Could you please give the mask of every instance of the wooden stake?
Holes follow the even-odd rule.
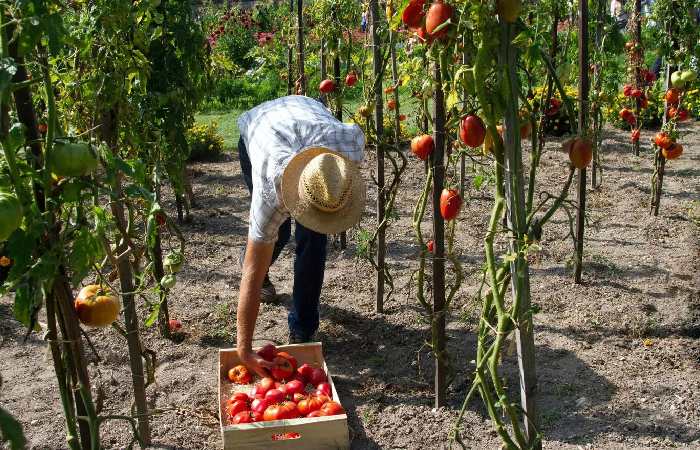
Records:
[[[306,87],[305,70],[304,47],[303,11],[303,0],[297,0],[297,51],[298,73],[300,84],[300,95],[306,95]]]
[[[337,46],[338,50],[335,56],[333,62],[333,70],[336,86],[340,86],[341,80],[341,62],[339,54],[340,48],[340,41]],[[342,122],[343,119],[342,104],[340,101],[336,104],[334,114],[337,119]],[[347,234],[344,230],[344,232],[340,233],[340,246],[341,250],[345,250],[347,247]]]
[[[377,150],[377,169],[376,178],[378,190],[377,195],[377,225],[381,224],[385,215],[385,184],[384,151],[382,144],[384,136],[383,113],[382,82],[378,82],[375,94],[375,120],[377,140],[379,144]],[[379,13],[378,0],[370,0],[370,8],[372,21],[371,28],[373,59],[373,67],[374,79],[377,80],[383,76],[381,45],[379,30],[382,25]],[[376,301],[376,312],[383,313],[385,285],[385,254],[386,250],[385,231],[382,227],[377,234],[377,260]]]
[[[588,16],[588,1],[580,1],[579,7],[579,102],[578,133],[580,137],[586,136],[587,132],[589,85]],[[577,199],[578,205],[576,220],[576,249],[575,272],[575,282],[579,285],[582,281],[582,264],[584,244],[585,211],[586,193],[586,168],[578,170],[578,195]]]
[[[592,119],[594,123],[593,128],[595,131],[596,140],[593,147],[594,151],[594,155],[592,163],[591,178],[592,189],[597,188],[599,184],[598,175],[599,170],[598,166],[598,162],[601,149],[602,139],[598,139],[598,134],[601,130],[603,125],[601,111],[601,106],[597,104],[596,109]],[[597,0],[595,40],[596,51],[600,53],[602,50],[601,46],[604,33],[604,26],[606,15],[606,10],[607,0]],[[598,93],[602,86],[602,77],[600,64],[596,63],[594,69],[595,85],[595,89]]]
[[[642,39],[641,36],[641,0],[635,0],[633,17],[634,19],[634,27],[633,40],[638,47],[641,46]],[[631,68],[635,71],[634,78],[635,87],[641,90],[642,82],[640,68],[636,62],[635,64],[631,64]],[[635,99],[635,117],[637,117],[637,121],[640,122],[640,114],[641,110],[639,101]],[[639,156],[640,150],[640,141],[636,139],[633,143],[634,156]]]
[[[287,52],[287,95],[291,95],[293,91],[294,82],[293,57],[293,46],[288,45]],[[289,2],[290,14],[290,18],[294,11],[294,0],[290,0]]]
[[[433,350],[436,355],[435,370],[435,408],[443,407],[446,402],[446,379],[447,369],[445,349],[446,343],[445,326],[446,322],[445,299],[445,262],[444,221],[440,211],[440,197],[444,186],[445,122],[445,103],[441,80],[441,68],[440,63],[436,61],[434,68],[434,75],[436,87],[434,91],[434,131],[433,135],[435,148],[430,161],[433,166],[433,228],[434,250],[432,259],[433,273],[433,331],[434,335],[433,340],[435,348]]]

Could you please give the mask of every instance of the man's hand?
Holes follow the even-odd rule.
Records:
[[[267,369],[271,369],[275,365],[271,362],[267,361],[260,357],[254,352],[251,350],[238,349],[238,354],[242,364],[244,364],[248,369],[253,371],[261,377],[266,377],[271,376]]]

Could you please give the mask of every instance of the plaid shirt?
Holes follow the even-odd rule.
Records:
[[[335,150],[359,164],[364,156],[365,137],[358,125],[341,123],[319,102],[306,96],[288,96],[266,102],[241,115],[238,121],[239,130],[251,160],[253,188],[250,211],[249,238],[258,241],[273,243],[277,240],[278,228],[290,216],[282,201],[280,190],[281,177],[286,166],[293,156],[310,147],[319,146]]]

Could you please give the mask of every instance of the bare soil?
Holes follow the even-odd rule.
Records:
[[[668,162],[660,216],[648,215],[652,155],[648,144],[651,132],[642,133],[642,156],[633,157],[626,132],[606,130],[603,185],[589,194],[583,284],[572,283],[572,247],[566,215],[559,212],[544,231],[541,252],[532,260],[532,300],[542,308],[535,318],[540,421],[547,449],[623,449],[700,448],[700,233],[697,220],[700,215],[700,125],[691,124],[682,140],[686,150],[681,159]],[[425,346],[428,330],[410,282],[418,253],[410,225],[411,212],[423,180],[422,166],[413,159],[403,184],[398,207],[400,218],[388,231],[388,256],[397,287],[383,314],[374,313],[375,274],[369,265],[355,257],[352,231],[348,251],[330,248],[322,298],[320,340],[348,415],[352,449],[420,449],[447,447],[458,409],[471,383],[478,312],[474,298],[483,261],[482,242],[492,199],[490,188],[471,189],[458,223],[458,249],[466,277],[454,303],[449,322],[449,347],[456,370],[447,408],[432,408],[432,360]],[[182,226],[187,240],[187,262],[170,300],[171,315],[182,320],[184,329],[173,342],[159,337],[156,328],[142,329],[144,345],[157,352],[156,383],[148,388],[149,402],[158,412],[152,419],[154,449],[215,449],[221,446],[217,415],[217,349],[234,346],[235,314],[240,276],[238,253],[247,233],[248,199],[236,158],[228,155],[218,162],[193,164],[195,193],[199,207],[193,211],[193,222]],[[65,434],[57,388],[46,345],[40,333],[32,333],[24,343],[25,330],[12,318],[12,298],[1,298],[0,303],[0,373],[3,379],[0,403],[20,419],[33,449],[65,449]],[[89,354],[95,391],[104,393],[104,413],[128,413],[132,401],[127,351],[124,340],[110,330],[88,330],[101,361]],[[280,296],[276,303],[263,305],[255,333],[260,342],[287,343],[286,317],[292,286],[292,243],[270,271]],[[459,433],[469,448],[496,449],[500,444],[478,397],[470,403]],[[556,193],[567,176],[567,159],[556,142],[549,143],[538,174],[539,190]],[[125,448],[130,432],[124,423],[108,422],[101,430],[105,448]],[[517,396],[515,355],[504,358],[503,372]],[[371,192],[363,225],[371,228],[374,198]]]

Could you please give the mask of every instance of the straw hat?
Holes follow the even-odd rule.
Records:
[[[282,175],[281,186],[282,199],[291,216],[305,227],[322,234],[335,234],[347,230],[359,222],[364,208],[366,193],[366,187],[356,163],[337,152],[321,147],[312,147],[297,154],[289,161]]]

